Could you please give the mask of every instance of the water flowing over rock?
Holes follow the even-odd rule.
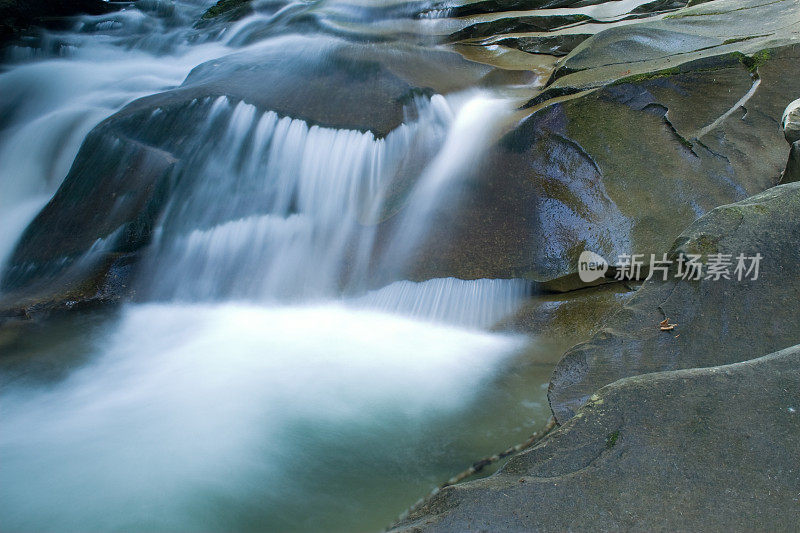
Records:
[[[99,126],[90,136],[60,191],[26,231],[3,281],[7,292],[35,287],[42,278],[53,284],[53,277],[77,259],[84,268],[90,248],[102,239],[103,253],[91,252],[99,270],[83,272],[84,279],[99,275],[110,257],[137,252],[156,238],[143,276],[146,293],[162,298],[276,297],[332,294],[351,279],[353,288],[364,288],[376,250],[376,222],[399,209],[385,200],[390,190],[401,206],[404,194],[414,194],[415,176],[447,141],[447,131],[457,116],[442,96],[422,97],[408,103],[408,120],[381,139],[368,132],[320,127],[270,111],[260,113],[256,106],[224,96],[191,100],[187,105],[153,107],[135,103]],[[423,229],[405,231],[385,238],[413,251],[415,240],[425,239],[426,208],[420,197],[413,208],[414,218]],[[419,186],[447,177],[450,170],[434,163],[429,176],[422,174]],[[423,196],[434,200],[445,192],[426,191]],[[199,119],[207,125],[197,133],[192,124]],[[409,166],[408,153],[420,158]],[[220,183],[219,175],[237,177]],[[221,205],[216,200],[222,196],[229,200]],[[220,275],[231,281],[220,284]],[[391,252],[394,245],[382,243]]]
[[[476,192],[465,204],[465,216],[455,222],[455,239],[438,239],[418,263],[454,264],[459,277],[527,277],[558,291],[581,286],[575,275],[580,252],[588,249],[614,262],[621,253],[659,254],[667,251],[673,239],[693,220],[717,206],[746,198],[778,183],[786,161],[785,147],[774,124],[788,99],[799,91],[798,77],[785,77],[785,72],[797,71],[799,48],[795,45],[771,51],[768,59],[758,66],[756,80],[741,56],[728,55],[686,63],[672,72],[624,80],[579,97],[542,105],[491,149],[473,181]],[[713,89],[721,85],[731,89],[720,94]],[[743,155],[758,152],[756,159]]]
[[[687,18],[710,29],[697,32],[717,42],[736,34],[740,26],[728,28],[717,21],[720,16],[699,6],[661,21],[621,25],[599,33],[561,62],[555,79],[532,105],[531,114],[496,143],[487,138],[486,155],[459,179],[463,184],[446,209],[433,210],[423,243],[401,253],[410,269],[373,279],[372,286],[404,278],[528,278],[558,291],[574,288],[577,255],[586,248],[611,259],[622,253],[659,253],[667,249],[672,238],[693,219],[720,204],[737,201],[777,183],[786,159],[769,118],[798,90],[797,77],[784,75],[796,67],[796,46],[780,46],[751,59],[736,50],[760,50],[763,38],[743,39],[709,48],[706,43],[681,44],[670,70],[637,76],[637,72],[662,66],[648,47],[634,47],[626,51],[628,68],[613,75],[617,82],[579,97],[550,101],[542,98],[556,91],[572,91],[608,82],[603,50],[614,50],[618,39],[636,43],[635,32],[682,32]],[[138,100],[100,126],[91,139],[106,131],[160,151],[181,162],[192,152],[180,143],[210,143],[187,137],[197,106],[222,97],[251,106],[254,114],[271,113],[319,132],[363,132],[392,144],[410,124],[425,124],[423,105],[433,95],[463,90],[496,71],[488,65],[467,61],[457,54],[423,47],[376,43],[352,43],[340,38],[312,39],[278,32],[277,36],[239,52],[199,65],[177,89]],[[384,192],[388,195],[379,214],[356,216],[362,223],[371,218],[384,221],[341,256],[337,275],[346,287],[348,278],[363,276],[367,262],[379,262],[415,213],[404,213],[405,197],[413,190],[413,177],[435,161],[436,146],[444,147],[445,128],[428,141],[409,141],[416,160],[405,158]],[[165,125],[183,124],[185,132],[135,124],[158,111]],[[256,27],[244,24],[231,29],[230,42],[249,41]],[[765,18],[786,11],[787,0],[755,9]],[[244,208],[242,213],[221,218],[215,225],[269,213]],[[31,268],[23,248],[11,261],[17,271]],[[148,243],[151,235],[144,230],[139,242],[122,246],[132,250]],[[773,46],[790,41],[777,28],[769,43]],[[708,89],[722,83],[731,89],[721,98]],[[197,228],[209,239],[219,238],[206,223]],[[351,88],[332,97],[325,95],[331,85]],[[74,252],[54,250],[50,261],[60,261]],[[757,159],[738,156],[756,149],[762,154]],[[343,264],[361,256],[348,274]],[[101,230],[90,241],[108,237],[108,230]],[[384,258],[382,271],[398,260]],[[34,224],[28,232],[51,232]],[[689,53],[690,47],[705,48],[700,55]],[[267,219],[251,219],[254,230]],[[296,15],[286,21],[287,29],[297,22]],[[632,142],[642,149],[629,151]]]
[[[623,0],[139,0],[135,3],[1,2],[26,15],[5,38],[0,79],[0,404],[0,516],[12,530],[208,530],[345,531],[377,529],[431,488],[441,486],[397,525],[398,530],[659,529],[791,529],[797,522],[798,347],[800,155],[796,118],[800,81],[800,0]],[[617,268],[591,282],[578,276],[578,257],[587,250],[614,264],[623,254],[670,255],[669,279],[610,280]],[[695,253],[705,261],[759,257],[757,279],[678,279],[674,260]],[[511,459],[486,479],[447,486],[510,455]],[[528,435],[557,424],[561,427],[539,442]]]

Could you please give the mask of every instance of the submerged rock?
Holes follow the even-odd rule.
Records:
[[[514,457],[497,473],[487,478],[445,488],[397,525],[393,531],[520,531],[621,530],[664,531],[687,530],[752,530],[793,531],[800,520],[800,507],[797,500],[800,487],[800,448],[796,445],[800,427],[800,345],[750,361],[726,366],[658,373],[624,379],[600,390],[576,416],[533,448]]]
[[[576,346],[566,353],[554,370],[549,395],[551,406],[559,424],[568,421],[597,389],[624,377],[668,370],[719,365],[751,359],[800,342],[800,315],[796,312],[800,297],[800,182],[778,186],[740,202],[716,208],[686,229],[677,240],[669,255],[673,262],[666,282],[661,273],[643,285],[629,302],[590,340]],[[679,279],[679,254],[702,256],[704,267],[700,280]],[[752,257],[761,254],[757,273],[736,272],[739,254],[745,255],[745,268],[752,268]],[[719,279],[708,268],[712,260],[720,265],[722,260],[729,261],[726,276]],[[672,331],[662,331],[658,325],[665,319],[677,325]]]

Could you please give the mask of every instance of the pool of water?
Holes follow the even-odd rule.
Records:
[[[331,304],[285,307],[228,304],[212,305],[144,304],[56,319],[47,324],[7,325],[0,331],[2,395],[0,399],[0,514],[8,530],[46,531],[127,530],[192,531],[269,530],[278,531],[373,531],[382,529],[421,496],[474,461],[522,441],[550,417],[545,396],[551,355],[526,337],[426,322],[401,316]]]

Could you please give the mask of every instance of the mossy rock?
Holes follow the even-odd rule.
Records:
[[[204,12],[201,18],[205,20],[214,19],[224,15],[226,20],[235,20],[243,17],[252,12],[252,0],[220,0]]]
[[[496,325],[494,329],[501,331],[507,331],[535,336],[540,342],[545,341],[562,346],[562,352],[573,345],[587,340],[601,328],[608,318],[617,313],[634,294],[634,289],[624,283],[610,283],[602,285],[563,293],[542,293],[532,296],[519,310]]]

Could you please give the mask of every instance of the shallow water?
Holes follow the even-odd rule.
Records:
[[[200,305],[129,305],[114,318],[93,318],[49,330],[24,333],[6,345],[0,372],[3,384],[0,402],[0,514],[8,530],[45,531],[115,530],[153,531],[308,530],[370,531],[380,529],[431,488],[478,459],[524,439],[548,418],[543,384],[550,366],[533,364],[527,338],[441,325],[333,304],[274,308],[244,304]]]

